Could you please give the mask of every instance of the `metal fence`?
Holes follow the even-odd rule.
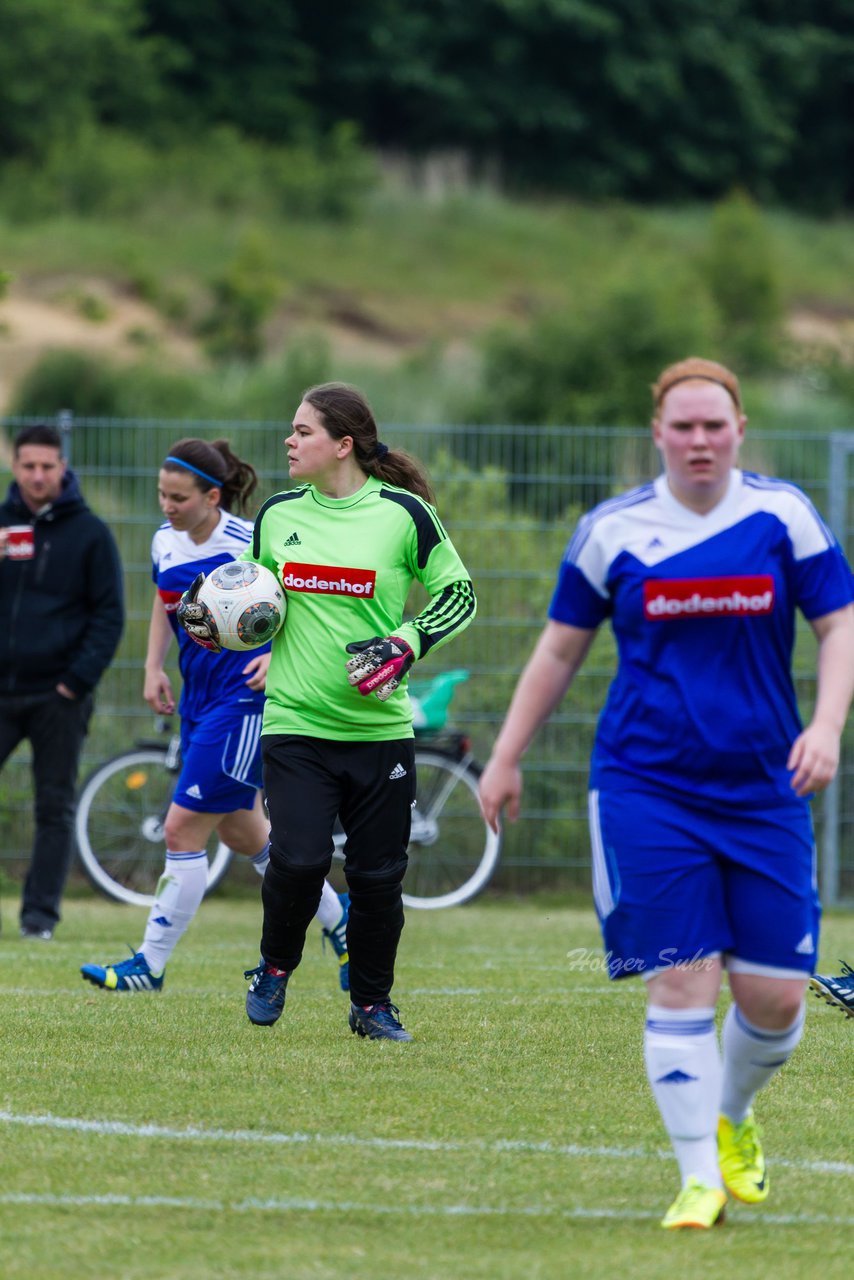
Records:
[[[430,658],[423,671],[467,667],[472,679],[459,688],[453,709],[454,721],[469,728],[477,757],[486,757],[520,670],[543,623],[560,557],[579,515],[602,498],[655,476],[660,466],[647,429],[415,426],[383,426],[383,437],[425,461],[437,490],[439,511],[475,581],[479,600],[478,619],[462,637]],[[74,419],[67,413],[58,419],[71,461],[91,506],[112,525],[126,571],[128,624],[117,658],[101,684],[83,769],[151,733],[153,717],[141,699],[142,672],[152,595],[149,550],[152,532],[160,520],[155,493],[158,464],[179,437],[228,438],[236,452],[253,463],[260,477],[256,504],[287,485],[283,443],[287,424],[272,422],[210,422]],[[568,697],[537,738],[526,760],[525,805],[521,821],[507,830],[498,885],[520,891],[586,881],[589,857],[586,817],[587,768],[594,727],[614,665],[614,643],[604,628]],[[854,434],[749,432],[742,456],[743,466],[792,479],[804,487],[852,555],[854,551],[854,500],[847,476]],[[854,727],[836,785],[814,807],[825,903],[854,902]],[[27,747],[21,747],[0,775],[0,867],[19,875],[32,832]],[[814,643],[805,623],[799,630],[795,675],[803,711],[808,714],[815,692]],[[8,438],[25,420],[8,420],[0,449],[0,485],[8,480]]]

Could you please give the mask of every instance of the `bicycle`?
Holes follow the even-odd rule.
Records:
[[[491,879],[500,856],[501,838],[486,825],[480,811],[476,790],[482,767],[474,760],[468,735],[447,726],[450,704],[457,686],[470,678],[466,670],[452,670],[410,686],[415,718],[417,793],[413,816],[403,900],[410,908],[433,909],[462,904],[480,892]],[[80,790],[75,823],[77,849],[84,872],[94,887],[112,900],[150,907],[163,866],[163,826],[180,766],[180,738],[172,733],[167,741],[145,740],[96,767]],[[213,892],[226,874],[233,854],[214,832],[208,850],[209,867],[207,893]],[[334,856],[343,860],[344,831],[336,830]],[[161,731],[169,730],[168,721],[163,721]]]

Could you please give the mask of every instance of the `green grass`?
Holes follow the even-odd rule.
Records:
[[[324,319],[344,302],[405,343],[472,335],[497,318],[519,318],[537,308],[584,306],[599,295],[604,281],[633,274],[640,263],[655,264],[659,273],[673,272],[705,250],[714,209],[709,205],[642,207],[617,202],[594,204],[568,200],[522,201],[475,193],[437,203],[383,191],[351,222],[230,213],[190,202],[165,214],[154,197],[133,216],[57,216],[49,219],[7,223],[0,212],[4,268],[33,282],[44,276],[95,274],[126,282],[141,276],[167,292],[197,293],[234,256],[247,235],[260,236],[291,317]],[[853,313],[854,241],[851,218],[821,220],[770,209],[765,214],[771,248],[785,305],[816,304]]]
[[[14,290],[47,301],[91,292],[94,283],[148,302],[160,313],[165,328],[148,342],[120,341],[124,387],[114,409],[117,416],[263,419],[287,417],[295,393],[309,382],[337,376],[368,387],[377,414],[386,422],[468,421],[484,392],[483,339],[499,326],[523,333],[536,316],[595,318],[601,300],[641,282],[692,280],[687,297],[700,314],[710,304],[697,269],[708,252],[714,217],[713,205],[636,206],[616,201],[510,199],[482,190],[433,202],[385,183],[346,221],[280,215],[266,205],[229,211],[207,204],[194,193],[154,191],[126,214],[11,219],[0,207],[1,269],[10,273]],[[851,217],[823,220],[773,208],[762,211],[762,231],[776,288],[786,314],[805,309],[827,319],[848,349],[854,306],[854,238]],[[225,272],[236,270],[245,287],[250,286],[238,266],[249,245],[255,245],[277,301],[263,329],[263,354],[258,364],[212,363],[197,345],[198,361],[187,364],[177,353],[211,314],[213,284]],[[851,393],[827,378],[822,359],[807,346],[796,350],[782,344],[783,370],[752,378],[744,366],[746,394],[754,426],[848,428],[851,420]],[[52,412],[57,388],[48,382],[24,408]],[[709,354],[728,355],[711,336]],[[21,409],[13,388],[8,411]],[[672,304],[680,314],[685,301],[674,294]],[[743,365],[737,350],[726,357]],[[102,369],[109,383],[112,361]]]
[[[811,999],[806,1042],[764,1095],[759,1108],[773,1182],[771,1199],[762,1208],[735,1207],[723,1231],[664,1234],[657,1222],[676,1190],[676,1175],[641,1068],[642,992],[638,981],[609,985],[602,974],[593,913],[564,905],[488,902],[451,912],[410,913],[401,948],[396,992],[413,1045],[371,1044],[350,1035],[331,957],[322,953],[314,926],[281,1023],[273,1030],[254,1029],[244,1017],[242,969],[254,962],[260,912],[253,897],[219,897],[207,903],[172,963],[162,996],[114,997],[83,985],[76,970],[83,961],[117,959],[140,934],[142,914],[85,897],[71,899],[53,944],[25,944],[14,936],[15,901],[6,897],[0,990],[3,1000],[0,1216],[4,1280],[37,1276],[41,1280],[182,1280],[394,1277],[511,1280],[575,1277],[705,1277],[750,1267],[781,1280],[813,1274],[820,1259],[824,1280],[851,1274],[851,1022]],[[833,968],[854,942],[850,917],[826,921],[823,957]],[[569,948],[589,948],[587,964],[573,969],[566,959]]]

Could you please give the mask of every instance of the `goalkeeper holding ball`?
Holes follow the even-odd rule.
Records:
[[[260,964],[245,975],[252,978],[245,1003],[253,1024],[271,1026],[282,1013],[288,981],[301,960],[307,926],[314,916],[331,862],[333,825],[338,814],[346,831],[345,870],[351,899],[347,938],[350,961],[350,1030],[373,1039],[410,1040],[390,999],[396,953],[403,924],[402,891],[415,790],[413,727],[405,676],[413,663],[464,630],[476,614],[473,584],[433,508],[428,482],[414,459],[379,442],[374,415],[360,391],[342,383],[328,383],[305,392],[286,443],[290,476],[299,486],[270,498],[257,515],[251,546],[241,557],[269,567],[288,593],[287,620],[272,643],[262,734],[263,776],[271,823],[270,859],[262,889],[264,913]],[[179,621],[198,642],[209,644],[202,611],[189,592],[178,609]],[[414,619],[402,622],[412,582],[421,582],[431,599]]]

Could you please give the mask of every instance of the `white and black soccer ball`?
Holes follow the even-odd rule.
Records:
[[[198,592],[197,602],[204,607],[220,644],[225,648],[236,651],[254,650],[272,640],[283,624],[288,606],[285,592],[273,573],[265,567],[248,561],[233,561],[219,566],[206,577]]]

